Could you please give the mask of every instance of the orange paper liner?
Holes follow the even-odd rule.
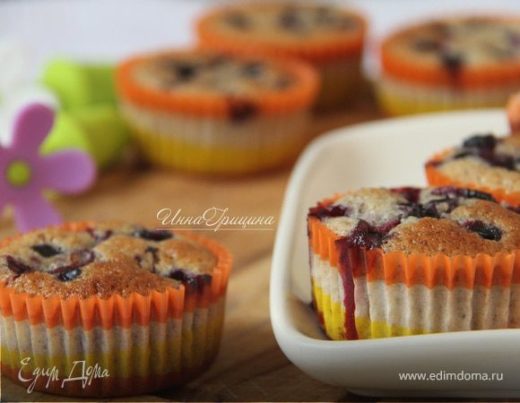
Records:
[[[509,98],[507,105],[507,112],[509,124],[511,129],[511,133],[514,135],[520,135],[520,93],[516,93]]]
[[[212,279],[210,284],[203,287],[200,293],[188,293],[182,283],[177,287],[170,287],[161,291],[153,291],[148,295],[142,295],[134,292],[127,296],[113,295],[105,299],[94,295],[84,299],[74,296],[66,298],[55,296],[46,297],[29,295],[11,288],[4,283],[0,281],[0,308],[3,316],[14,316],[16,321],[29,320],[32,325],[42,323],[51,328],[58,325],[62,325],[67,329],[71,329],[77,326],[82,326],[85,330],[89,330],[96,326],[101,326],[107,330],[115,326],[128,327],[134,324],[145,325],[152,321],[163,322],[170,318],[180,318],[185,311],[191,312],[197,307],[205,308],[220,297],[225,294],[232,260],[228,251],[216,242],[190,233],[183,233],[183,235],[196,241],[212,252],[217,257],[217,263],[211,275]],[[79,231],[89,227],[92,223],[83,222],[63,224],[62,228],[72,231]],[[0,248],[4,247],[15,238],[10,238],[0,243]]]
[[[390,35],[382,42],[380,54],[382,69],[384,73],[392,77],[408,82],[415,82],[427,85],[437,86],[439,85],[454,86],[460,88],[469,88],[490,87],[512,83],[516,83],[520,82],[520,62],[505,62],[491,66],[475,67],[470,67],[464,66],[458,74],[456,79],[445,69],[441,66],[433,64],[415,62],[410,58],[404,58],[398,53],[392,52],[392,42],[398,37],[408,34],[423,24],[416,24],[413,26],[404,28]],[[495,15],[492,18],[498,21],[517,21],[520,25],[520,19],[509,16],[501,16]],[[432,20],[423,23],[433,22]]]
[[[85,331],[98,327],[109,330],[115,327],[129,328],[134,325],[148,326],[152,323],[164,323],[170,319],[179,319],[184,322],[185,314],[191,314],[200,309],[216,307],[225,296],[232,263],[231,255],[224,247],[212,240],[191,233],[183,232],[184,236],[197,242],[212,252],[217,259],[217,263],[211,274],[211,281],[198,286],[194,293],[181,284],[176,287],[168,287],[164,290],[153,291],[148,295],[142,295],[134,292],[127,296],[115,295],[105,298],[94,296],[83,299],[76,297],[61,298],[57,296],[43,297],[19,292],[0,281],[0,313],[5,318],[12,317],[16,322],[27,321],[31,325],[43,324],[46,328],[51,329],[60,325],[69,330],[79,327]],[[221,329],[218,324],[216,340],[206,340],[209,344],[201,347],[199,352],[180,352],[183,357],[183,372],[156,379],[141,378],[143,384],[163,388],[182,383],[201,371],[214,357],[217,350]],[[55,390],[43,387],[41,391],[67,395],[88,396],[112,396],[149,391],[153,389],[133,388],[131,378],[118,379],[117,375],[112,378],[98,380],[86,389],[73,387],[65,390],[59,388]],[[88,222],[64,223],[60,228],[71,231],[81,231],[95,224]],[[196,337],[203,337],[205,333],[197,336],[190,334],[188,340],[182,344],[183,348],[193,348]],[[17,373],[18,369],[10,367],[2,361],[2,367],[6,375]],[[0,249],[19,237],[20,235],[0,241]],[[183,332],[192,330],[183,324]],[[159,380],[165,378],[167,383]],[[12,380],[17,381],[16,375]]]
[[[139,56],[127,60],[119,65],[116,74],[116,83],[120,97],[134,104],[155,110],[218,118],[230,118],[235,103],[239,103],[244,101],[254,103],[260,114],[268,115],[273,114],[281,114],[309,108],[317,95],[319,80],[316,72],[311,67],[299,62],[290,60],[275,60],[255,55],[241,57],[246,61],[266,61],[275,65],[291,74],[295,79],[296,84],[284,90],[263,90],[258,94],[250,96],[238,96],[234,99],[228,95],[221,95],[213,93],[181,94],[171,91],[160,91],[149,87],[145,87],[135,80],[134,69],[142,63],[157,57],[168,55],[199,54],[215,54],[215,52],[200,49],[198,50],[175,50]]]
[[[353,32],[330,35],[328,39],[320,38],[319,40],[303,39],[297,44],[291,43],[290,45],[284,44],[275,38],[271,40],[267,38],[252,38],[246,34],[240,35],[232,33],[228,34],[217,32],[214,28],[214,24],[227,13],[242,9],[249,10],[248,5],[238,6],[222,7],[211,11],[200,18],[197,24],[197,30],[200,46],[204,48],[213,49],[236,54],[260,54],[277,57],[288,57],[301,59],[317,65],[348,57],[361,58],[367,26],[366,20],[360,14],[349,9],[345,11],[349,16],[356,19],[359,28]],[[256,2],[252,7],[273,7],[273,4]],[[274,7],[280,6],[275,3]]]
[[[499,253],[495,255],[481,254],[474,256],[449,256],[442,254],[431,256],[419,254],[407,254],[400,252],[386,252],[380,249],[349,248],[341,244],[341,237],[331,230],[317,218],[310,216],[308,220],[309,238],[309,246],[312,252],[338,270],[342,278],[345,294],[344,306],[346,310],[345,329],[345,335],[347,339],[358,339],[358,334],[355,325],[354,278],[365,276],[368,282],[375,281],[384,281],[386,285],[399,284],[404,284],[408,287],[422,285],[431,288],[442,286],[451,290],[457,287],[472,289],[478,286],[489,288],[494,286],[509,287],[514,284],[520,284],[520,249],[507,253]],[[326,206],[332,204],[338,197],[321,201],[320,205]]]
[[[429,184],[433,186],[452,186],[462,188],[467,188],[485,192],[491,194],[497,201],[506,203],[514,207],[520,207],[520,192],[510,192],[506,189],[498,188],[491,188],[472,182],[465,182],[451,178],[439,170],[435,165],[435,163],[443,160],[452,150],[448,149],[434,155],[425,165],[425,172]]]

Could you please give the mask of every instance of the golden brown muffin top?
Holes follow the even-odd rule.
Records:
[[[428,162],[428,164],[433,165],[445,175],[454,180],[464,183],[473,183],[480,186],[492,189],[505,189],[510,192],[520,192],[520,136],[513,136],[501,138],[488,134],[481,134],[467,138],[461,145],[456,147],[446,154],[442,160]]]
[[[254,97],[269,91],[285,91],[295,85],[297,78],[281,65],[265,59],[252,58],[244,58],[205,51],[181,51],[179,52],[165,52],[144,58],[133,70],[134,78],[141,86],[166,93],[173,92],[178,95],[194,95],[203,94],[221,96],[243,96]]]
[[[58,227],[40,230],[17,237],[0,251],[0,280],[18,291],[46,297],[56,295],[63,297],[75,296],[86,298],[93,295],[105,298],[115,294],[126,296],[134,292],[145,295],[154,290],[162,291],[168,287],[177,287],[180,283],[190,286],[196,286],[199,281],[210,281],[212,271],[216,264],[216,257],[208,250],[194,241],[179,234],[164,230],[150,230],[138,225],[97,224],[78,231],[74,231]]]
[[[382,188],[366,189],[350,192],[329,205],[320,204],[310,210],[309,216],[318,218],[330,229],[345,241],[347,247],[370,249],[380,248],[386,252],[401,252],[408,255],[421,254],[432,256],[437,254],[474,256],[480,253],[493,255],[499,252],[510,252],[520,248],[520,214],[497,203],[489,194],[472,190],[449,187],[437,188],[400,188],[386,189]]]
[[[435,20],[416,25],[402,30],[389,37],[385,43],[386,50],[403,59],[424,66],[434,66],[454,71],[464,67],[489,67],[509,62],[520,63],[520,19],[485,16],[458,16],[456,17]]]
[[[303,41],[320,42],[326,43],[332,39],[358,32],[364,28],[364,23],[357,13],[329,4],[308,3],[285,1],[286,2],[259,1],[242,4],[237,4],[228,6],[210,16],[212,31],[219,35],[231,37],[237,35],[243,35],[252,41],[271,42],[282,46],[290,46],[299,44]]]

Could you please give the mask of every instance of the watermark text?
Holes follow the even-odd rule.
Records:
[[[25,357],[20,362],[20,368],[18,372],[18,380],[27,385],[27,393],[32,393],[39,380],[45,381],[44,388],[49,389],[52,383],[60,383],[60,388],[63,389],[67,383],[74,382],[80,382],[83,389],[91,385],[95,379],[106,378],[110,376],[108,369],[104,368],[98,364],[89,365],[83,360],[73,361],[70,371],[63,377],[60,373],[58,366],[46,367],[31,367],[31,357]]]
[[[227,230],[274,230],[275,220],[274,216],[236,215],[231,214],[229,208],[210,207],[198,215],[184,215],[182,209],[178,209],[164,208],[158,211],[156,217],[162,228],[198,230],[208,230],[212,231]]]
[[[501,372],[469,372],[462,370],[457,372],[453,372],[442,370],[434,372],[399,372],[398,375],[400,381],[409,382],[473,382],[502,382],[504,378],[504,374]]]

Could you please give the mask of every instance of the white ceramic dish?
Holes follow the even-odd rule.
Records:
[[[270,298],[271,319],[277,341],[288,358],[309,375],[324,382],[343,386],[355,393],[378,396],[397,396],[510,397],[520,397],[520,330],[500,330],[461,332],[355,341],[330,341],[323,336],[308,306],[310,299],[310,282],[305,218],[308,208],[323,198],[347,189],[370,186],[425,185],[423,162],[434,152],[457,143],[472,133],[491,131],[504,134],[507,129],[505,114],[500,109],[425,115],[416,117],[389,120],[340,129],[318,139],[309,146],[296,165],[288,186],[280,220],[272,263]],[[431,381],[403,381],[399,379],[399,372],[424,372],[442,375],[440,371],[454,372],[467,378],[468,373],[503,373],[503,381],[463,381],[457,380]]]

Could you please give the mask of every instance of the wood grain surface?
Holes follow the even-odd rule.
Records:
[[[272,231],[219,231],[206,234],[225,244],[234,255],[234,267],[229,285],[224,332],[220,353],[211,368],[199,378],[182,388],[162,392],[156,395],[122,399],[118,401],[363,401],[367,400],[350,394],[341,388],[326,385],[310,378],[289,362],[278,347],[273,335],[269,318],[268,289],[271,256],[275,234],[274,226]],[[290,168],[267,174],[247,178],[222,180],[203,178],[127,164],[101,176],[94,189],[87,194],[77,197],[58,198],[54,202],[68,220],[96,220],[117,219],[157,226],[156,213],[162,208],[182,209],[184,215],[199,214],[209,207],[227,207],[232,215],[272,215],[278,218]],[[313,128],[314,133],[320,133],[332,128],[380,117],[372,103],[368,101],[347,112],[316,117]],[[71,401],[71,399],[37,393],[27,394],[23,388],[2,377],[2,401]],[[0,237],[14,233],[10,213],[0,216]]]

